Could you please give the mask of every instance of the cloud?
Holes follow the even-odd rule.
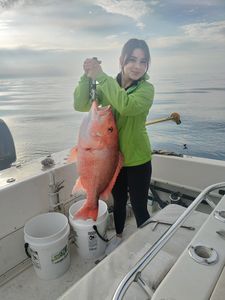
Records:
[[[225,41],[225,21],[218,21],[220,22],[204,23],[199,23],[187,25],[183,26],[182,29],[184,30],[184,34],[193,41],[210,42],[224,43]]]
[[[118,70],[119,64],[118,60],[120,48],[110,47],[107,49],[96,48],[98,49],[91,48],[87,48],[75,50],[55,50],[43,49],[41,50],[24,47],[13,49],[0,49],[0,78],[17,77],[34,77],[57,76],[74,76],[79,78],[83,71],[83,61],[88,57],[98,56],[101,61],[105,71],[110,74],[116,74]]]
[[[19,0],[0,0],[0,8],[3,8],[4,9],[12,7],[13,5],[21,1]]]
[[[0,0],[0,14],[3,11],[12,9],[25,6],[34,3],[35,0]],[[39,2],[42,1],[44,0],[39,0]]]
[[[220,5],[224,5],[224,0],[209,0],[205,1],[187,0],[181,0],[183,1],[177,0],[168,0],[169,4],[173,4],[181,6],[183,5],[186,6],[203,6],[207,7]]]
[[[122,15],[131,18],[136,21],[137,21],[143,16],[147,14],[152,12],[152,10],[144,1],[140,0],[141,1],[135,0],[123,0],[119,1],[115,0],[95,0],[95,4],[99,6],[107,12],[109,13]]]
[[[0,49],[0,63],[1,67],[0,72],[0,78],[8,77],[27,76],[48,76],[65,75],[67,72],[66,66],[67,68],[69,65],[69,57],[71,61],[72,56],[70,52],[66,53],[54,51],[35,50],[27,48],[20,48],[16,49]]]
[[[177,48],[182,47],[188,44],[189,46],[193,45],[206,48],[205,47],[209,46],[209,47],[221,45],[225,45],[225,21],[218,21],[220,22],[202,23],[197,23],[186,25],[181,27],[181,31],[182,31],[180,35],[166,36],[151,39],[151,46],[155,48]]]
[[[132,19],[123,18],[125,16],[111,14],[110,15],[92,3],[90,5],[90,0],[82,1],[83,2],[68,0],[64,2],[57,0],[40,0],[36,3],[32,0],[15,1],[19,6],[6,10],[1,14],[0,29],[0,48],[6,49],[10,48],[27,47],[37,49],[79,49],[102,48],[118,47],[118,42],[125,37],[121,37],[121,32],[127,32],[127,27],[135,34],[136,27]],[[117,44],[114,42],[110,44],[109,40],[105,40],[105,36],[117,35]],[[138,26],[143,28],[143,24],[139,22]]]
[[[164,36],[162,37],[156,38],[152,38],[150,41],[151,47],[154,48],[170,48],[178,46],[184,43],[185,43],[186,39],[185,37],[179,36]]]
[[[95,56],[99,57],[104,63],[104,68],[114,75],[118,68],[117,61],[122,45],[131,37],[139,37],[148,41],[152,52],[153,63],[156,67],[156,73],[161,65],[163,69],[170,65],[169,71],[174,70],[174,66],[179,63],[181,70],[183,66],[183,61],[187,61],[186,68],[195,68],[195,62],[205,65],[215,61],[215,57],[220,57],[220,69],[225,58],[223,49],[225,41],[225,21],[221,21],[223,11],[221,7],[222,1],[218,0],[212,1],[195,1],[200,3],[194,5],[194,0],[185,0],[181,3],[176,0],[169,0],[166,4],[162,1],[140,0],[22,0],[0,0],[0,10],[4,6],[0,22],[0,75],[22,75],[23,71],[28,76],[33,73],[38,75],[49,74],[70,74],[81,65],[84,58]],[[193,14],[187,13],[192,9],[197,9]],[[212,7],[213,3],[217,3],[218,7]],[[188,5],[191,1],[193,6]]]

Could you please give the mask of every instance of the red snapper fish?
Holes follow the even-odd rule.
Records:
[[[110,106],[102,107],[98,106],[96,101],[93,101],[90,111],[84,118],[79,131],[78,141],[78,145],[72,149],[69,159],[70,162],[77,160],[77,169],[79,176],[72,190],[72,194],[85,192],[87,197],[82,207],[75,213],[74,217],[76,218],[85,220],[90,218],[96,221],[98,214],[98,200],[100,199],[107,200],[115,183],[117,177],[123,164],[123,159],[122,155],[119,151],[118,136],[118,132],[112,111]]]

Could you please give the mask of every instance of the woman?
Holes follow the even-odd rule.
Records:
[[[125,44],[121,52],[120,61],[121,71],[115,79],[104,73],[100,64],[96,59],[86,59],[83,66],[84,70],[84,74],[80,79],[79,84],[74,93],[74,108],[79,111],[89,111],[91,104],[89,98],[89,79],[97,80],[97,100],[104,106],[110,104],[113,109],[119,134],[119,140],[120,150],[124,157],[124,165],[119,174],[112,192],[114,200],[114,216],[116,236],[107,247],[106,254],[109,253],[121,243],[126,217],[126,205],[129,191],[130,200],[138,228],[150,217],[147,208],[147,199],[152,170],[151,165],[151,148],[145,125],[146,119],[153,101],[154,93],[154,88],[152,84],[147,81],[148,77],[147,73],[150,62],[150,56],[149,49],[145,41],[136,39],[130,39]]]

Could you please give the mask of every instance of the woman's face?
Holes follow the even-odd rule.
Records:
[[[125,81],[128,82],[128,81],[132,82],[132,81],[140,79],[145,73],[147,69],[148,64],[146,60],[145,55],[143,50],[139,48],[136,48],[132,53],[129,59],[128,60],[126,65],[124,65],[123,70],[123,76]]]

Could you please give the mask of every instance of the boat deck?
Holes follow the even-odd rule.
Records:
[[[75,283],[90,270],[95,267],[97,262],[94,260],[85,260],[80,258],[77,253],[74,243],[71,243],[70,251],[71,257],[71,263],[69,268],[67,272],[60,277],[56,279],[52,280],[43,280],[39,278],[36,274],[32,265],[30,263],[27,268],[14,278],[7,282],[2,286],[0,288],[0,299],[9,300],[20,300],[29,299],[38,300],[42,299],[55,300],[61,295],[70,287]],[[126,239],[133,233],[137,230],[134,217],[128,218],[124,232],[124,239]],[[109,239],[115,235],[115,232],[112,228],[112,230],[108,230],[107,235]]]
[[[70,267],[66,273],[57,279],[51,280],[43,280],[38,278],[32,266],[29,267],[14,278],[3,285],[0,289],[0,299],[9,300],[14,300],[34,299],[32,300],[47,299],[52,300],[57,299],[69,289],[82,278],[86,277],[90,270],[97,268],[114,253],[110,254],[109,257],[104,258],[96,265],[96,260],[84,260],[78,256],[75,245],[71,243],[71,263]],[[141,258],[145,251],[150,247],[153,242],[157,240],[168,227],[164,225],[158,225],[156,229],[153,229],[154,224],[150,224],[150,228],[144,233],[145,228],[141,229],[137,229],[133,215],[127,219],[127,220],[124,232],[124,244],[128,243],[131,237],[136,241],[129,247],[132,253],[137,253],[138,255],[135,254],[135,259],[131,258],[129,252],[127,259],[124,256],[120,264],[126,269],[127,264],[135,263],[136,260]],[[173,253],[173,262],[176,260],[203,222],[207,217],[206,214],[194,212],[200,216],[197,221],[195,219],[196,231],[191,231],[184,229],[180,229],[174,243],[175,247],[170,245],[169,246],[169,255]],[[172,216],[173,221],[183,212],[184,208],[176,205],[170,205],[158,212],[160,219],[171,221]],[[107,234],[109,239],[115,234],[115,230],[109,230]],[[175,213],[169,210],[171,207],[178,207]],[[81,300],[88,299],[77,295],[76,298]],[[101,298],[92,298],[97,299]]]
[[[39,160],[26,166],[14,167],[0,173],[0,196],[1,200],[0,221],[0,252],[1,256],[0,265],[0,299],[8,300],[41,299],[56,299],[81,282],[104,263],[107,265],[111,261],[110,257],[120,256],[120,251],[124,250],[124,256],[119,266],[127,263],[128,250],[138,254],[135,259],[140,259],[141,253],[149,247],[167,230],[168,226],[160,225],[153,231],[153,224],[149,225],[147,230],[137,230],[135,222],[132,217],[127,220],[125,231],[125,241],[111,254],[96,265],[95,261],[85,261],[79,257],[74,244],[71,244],[71,264],[69,270],[62,276],[54,280],[42,280],[38,278],[24,250],[24,235],[23,230],[26,222],[36,215],[59,208],[63,208],[62,212],[68,215],[68,209],[73,202],[78,200],[71,196],[71,191],[77,176],[75,164],[66,164],[68,150],[54,155],[55,165],[48,169],[43,169]],[[208,160],[197,160],[192,158],[170,157],[163,157],[154,154],[153,162],[156,166],[153,173],[152,184],[157,192],[161,199],[169,203],[170,195],[174,192],[182,194],[182,200],[188,204],[207,186],[224,180],[225,163]],[[173,239],[169,247],[169,255],[175,255],[176,261],[196,232],[179,229],[178,236]],[[224,187],[219,191],[211,193],[210,198],[216,206],[224,191]],[[64,188],[57,194],[52,195],[52,187],[59,182],[64,182]],[[76,295],[76,299],[86,300],[93,299],[99,300],[107,298],[86,298]],[[203,204],[199,210],[208,213],[208,205]],[[167,209],[171,206],[169,205],[159,211],[171,216]],[[112,237],[115,233],[112,229],[108,234],[108,238]],[[128,269],[134,261],[129,261]],[[118,285],[119,279],[115,284],[114,288]],[[198,223],[198,228],[203,224]],[[133,243],[136,239],[138,243]],[[194,215],[199,214],[195,211]]]

